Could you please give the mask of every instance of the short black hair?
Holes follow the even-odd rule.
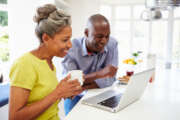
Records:
[[[104,16],[100,14],[95,14],[89,17],[87,25],[89,24],[93,25],[94,23],[104,21],[109,24],[109,23],[108,19]]]

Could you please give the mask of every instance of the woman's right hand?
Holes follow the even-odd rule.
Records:
[[[71,79],[71,75],[70,74],[62,80],[61,81],[57,86],[55,90],[56,96],[57,94],[58,99],[72,97],[70,96],[75,96],[81,93],[83,90],[79,82],[77,81],[79,80],[69,80]]]

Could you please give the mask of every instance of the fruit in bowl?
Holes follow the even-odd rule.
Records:
[[[128,58],[130,59],[126,59],[122,62],[126,64],[136,65],[138,63],[133,59],[135,58]]]

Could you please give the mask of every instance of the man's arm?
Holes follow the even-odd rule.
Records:
[[[100,83],[101,84],[103,84],[102,80],[103,81],[105,82],[105,79],[108,78],[115,79],[116,71],[117,73],[118,59],[118,45],[116,41],[114,45],[113,43],[113,46],[111,50],[110,51],[109,50],[110,54],[109,53],[105,62],[105,65],[106,67],[96,72],[95,72],[85,75],[85,84],[89,84],[95,82],[96,84],[97,85],[98,83],[98,87]],[[100,85],[100,86],[104,86],[105,85]],[[98,81],[101,81],[101,83],[99,82]],[[112,82],[114,81],[112,80],[111,80]],[[96,79],[97,81],[95,81]],[[100,80],[97,80],[98,79]]]
[[[115,76],[113,75],[115,75],[117,71],[117,67],[111,66],[113,65],[109,65],[107,66],[103,69],[99,71],[95,72],[85,75],[85,83],[88,84],[94,82],[94,80],[104,78],[110,78]]]

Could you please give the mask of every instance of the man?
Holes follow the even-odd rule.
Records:
[[[99,14],[94,14],[96,15],[93,15],[88,19],[87,26],[85,30],[85,36],[81,38],[75,39],[72,42],[72,47],[69,51],[65,58],[62,62],[63,70],[63,74],[67,74],[68,71],[75,70],[82,70],[85,75],[84,77],[85,79],[83,86],[84,89],[101,88],[107,87],[112,85],[115,80],[115,76],[117,71],[118,61],[118,44],[116,40],[114,38],[110,37],[110,25],[107,19],[103,16]],[[66,115],[80,99],[82,96],[82,94],[77,96],[73,99],[66,99],[64,104],[65,110]]]

